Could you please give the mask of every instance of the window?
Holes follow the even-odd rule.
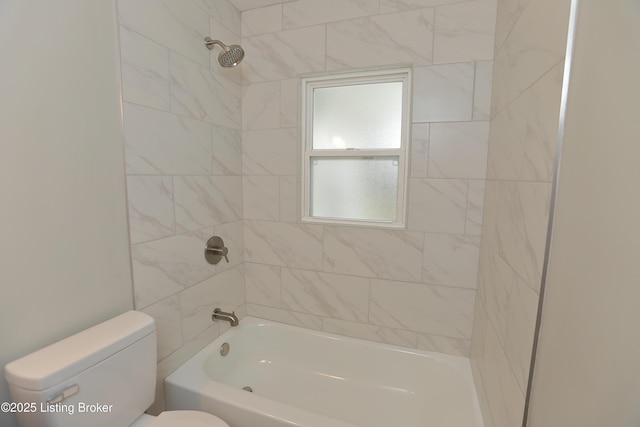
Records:
[[[302,215],[304,221],[388,226],[393,227],[404,227],[405,212],[410,80],[410,69],[392,69],[366,72],[309,77],[302,80],[303,107],[302,124],[303,145],[302,168]]]

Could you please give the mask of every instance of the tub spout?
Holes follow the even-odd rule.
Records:
[[[213,313],[212,316],[212,320],[225,320],[229,322],[231,326],[237,326],[239,323],[238,317],[236,316],[234,310],[230,313],[222,311],[220,308],[215,308]]]

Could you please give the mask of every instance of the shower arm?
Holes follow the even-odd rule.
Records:
[[[216,44],[220,46],[223,50],[228,50],[227,46],[219,40],[214,40],[209,37],[205,37],[205,44],[208,49],[211,50],[213,49],[213,45]]]

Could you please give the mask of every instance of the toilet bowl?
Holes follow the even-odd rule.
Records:
[[[16,413],[21,427],[109,427],[118,426],[141,427],[229,427],[222,419],[207,413],[196,411],[166,411],[155,417],[143,413],[155,400],[156,368],[157,361],[155,321],[149,316],[139,311],[130,311],[14,361],[5,366],[5,374],[13,401],[27,409]]]

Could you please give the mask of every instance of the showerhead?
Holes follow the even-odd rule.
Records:
[[[232,45],[228,46],[218,40],[214,40],[209,37],[205,37],[205,45],[209,50],[213,50],[214,43],[218,45],[222,48],[222,52],[218,55],[218,61],[221,66],[225,68],[231,68],[237,66],[241,62],[244,57],[244,51],[241,46],[237,45]]]

